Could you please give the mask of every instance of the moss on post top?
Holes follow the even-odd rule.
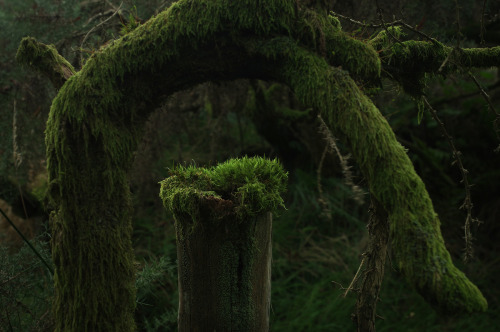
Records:
[[[198,219],[201,200],[217,200],[220,205],[232,207],[238,218],[242,220],[267,211],[274,211],[280,207],[285,207],[281,195],[286,190],[287,174],[281,165],[276,159],[270,160],[260,157],[244,157],[229,160],[216,166],[208,168],[199,168],[195,166],[184,167],[180,166],[170,170],[171,176],[161,182],[161,188],[160,195],[166,208],[175,214],[184,213],[190,215],[195,221]]]

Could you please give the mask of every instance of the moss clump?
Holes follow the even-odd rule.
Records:
[[[277,160],[268,160],[260,157],[231,159],[214,167],[208,168],[199,168],[192,166],[185,167],[179,166],[171,170],[171,176],[161,182],[161,188],[160,195],[166,208],[176,213],[189,214],[195,222],[199,217],[199,200],[208,197],[218,198],[230,202],[239,220],[254,216],[269,211],[274,211],[284,206],[281,195],[286,189],[287,174]]]

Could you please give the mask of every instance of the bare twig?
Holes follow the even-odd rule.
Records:
[[[484,22],[485,14],[485,9],[487,0],[484,0],[483,3],[481,16],[480,25],[480,43],[482,46],[485,42],[484,38],[485,26]]]
[[[379,16],[379,20],[380,20],[383,27],[387,34],[395,40],[400,44],[402,44],[402,42],[388,30],[383,18],[382,11],[379,5],[378,0],[376,0],[377,12]]]
[[[2,286],[14,280],[23,274],[31,269],[31,267],[30,267],[28,268],[27,268],[13,276],[6,280],[2,281],[2,283],[0,283],[0,286]]]
[[[114,12],[114,13],[105,20],[96,25],[91,29],[87,32],[82,41],[80,47],[80,49],[83,49],[83,46],[88,37],[93,31],[102,26],[117,14],[121,8],[123,1],[119,6]],[[80,63],[83,67],[83,56],[81,52],[80,57]]]
[[[468,74],[474,82],[478,88],[481,94],[485,100],[488,104],[490,111],[494,113],[495,115],[495,120],[493,121],[495,133],[497,137],[498,140],[500,140],[500,114],[496,109],[491,101],[490,97],[482,87],[473,74],[469,71],[468,70]]]
[[[319,202],[323,209],[322,214],[323,215],[329,220],[331,219],[331,212],[328,206],[327,200],[324,197],[323,191],[321,183],[321,174],[323,166],[324,160],[329,149],[330,149],[328,145],[326,145],[319,162],[317,170],[317,185],[319,196],[318,202]]]
[[[352,23],[357,25],[369,28],[377,29],[383,27],[382,24],[367,23],[363,23],[347,16],[342,15],[338,13],[332,11],[331,14],[334,16],[339,17]],[[387,24],[390,26],[398,25],[400,21],[396,21]]]
[[[462,35],[461,31],[460,20],[460,8],[458,4],[458,0],[455,0],[456,16],[457,32],[456,37],[457,41],[456,48],[459,49],[460,49],[460,44]]]
[[[396,26],[401,26],[413,32],[430,41],[435,44],[441,44],[434,38],[433,38],[419,30],[413,27],[402,20],[396,20],[389,23],[385,23],[385,26],[389,27]],[[339,17],[352,23],[363,27],[376,29],[384,27],[384,24],[363,23],[346,16],[333,12],[330,13],[333,15]]]
[[[349,292],[350,291],[351,291],[359,278],[360,274],[361,271],[366,259],[366,255],[364,254],[363,253],[363,258],[359,266],[357,271],[350,284],[345,291],[343,295],[343,297],[346,297]]]
[[[16,169],[19,167],[23,160],[21,152],[19,150],[18,141],[17,128],[18,130],[17,123],[17,116],[16,99],[14,99],[13,104],[13,115],[12,130],[13,152],[13,156],[14,166]]]
[[[440,66],[437,72],[440,73],[441,73],[443,69],[449,60],[453,55],[456,49],[454,47],[448,54],[444,61],[443,62]]]
[[[434,107],[436,107],[439,105],[446,104],[444,103],[454,102],[473,97],[477,96],[478,92],[479,91],[474,91],[472,92],[466,93],[453,96],[441,99],[434,102]],[[499,87],[500,87],[500,81],[498,81],[484,88],[485,91],[490,91]]]
[[[470,189],[472,186],[469,182],[467,177],[468,171],[464,168],[461,157],[461,152],[456,149],[453,138],[448,133],[444,124],[438,116],[436,111],[430,104],[426,98],[422,97],[433,118],[439,125],[452,150],[454,160],[453,164],[457,164],[462,176],[462,181],[465,191],[465,199],[460,209],[464,209],[466,212],[466,219],[464,227],[465,250],[464,261],[468,262],[473,256],[472,237],[470,228],[472,223],[475,222],[479,223],[479,220],[472,217],[472,210],[473,206],[472,202]]]
[[[401,27],[402,26],[428,40],[432,42],[433,44],[438,45],[440,44],[440,42],[419,30],[402,21],[400,23]]]

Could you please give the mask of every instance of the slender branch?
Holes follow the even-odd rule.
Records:
[[[481,94],[489,106],[489,109],[494,113],[496,117],[494,121],[494,125],[495,133],[498,139],[500,140],[500,134],[499,136],[500,126],[500,114],[496,109],[491,101],[491,99],[484,89],[482,87],[473,74],[469,71],[468,70],[468,74],[474,82],[478,88]]]
[[[435,44],[441,44],[434,38],[433,38],[419,30],[413,27],[402,20],[396,20],[389,23],[385,23],[386,27],[397,26],[401,26],[413,32],[430,41]],[[378,29],[379,28],[383,28],[384,24],[375,24],[371,23],[367,24],[353,19],[349,17],[333,12],[330,13],[333,15],[339,17],[352,23],[358,25],[368,28]]]
[[[452,150],[454,160],[453,164],[457,164],[462,176],[462,181],[465,191],[465,199],[460,209],[466,209],[466,219],[464,227],[465,250],[464,261],[468,262],[473,256],[472,237],[470,228],[472,223],[475,222],[479,223],[479,220],[472,217],[472,206],[473,208],[470,189],[472,186],[469,182],[467,177],[468,171],[464,168],[461,157],[462,156],[461,152],[456,149],[453,138],[448,133],[444,124],[438,116],[436,111],[430,104],[424,96],[422,98],[434,119],[439,125]]]
[[[319,197],[318,202],[319,202],[323,209],[322,214],[323,215],[329,220],[331,220],[331,212],[328,205],[327,200],[325,199],[321,183],[321,174],[323,166],[324,160],[328,151],[330,148],[327,143],[325,147],[320,159],[317,170],[317,185]]]
[[[459,49],[460,49],[460,44],[462,35],[461,31],[460,18],[460,8],[458,2],[458,0],[455,0],[456,16],[457,33],[456,34],[456,43],[457,41],[456,48]]]
[[[382,11],[380,7],[379,6],[378,0],[376,0],[377,12],[379,16],[379,20],[380,20],[383,27],[387,34],[390,36],[400,44],[402,44],[402,42],[388,30],[383,18]]]
[[[122,2],[112,15],[105,20],[96,25],[90,29],[84,37],[81,43],[80,48],[81,49],[83,49],[83,46],[88,37],[93,31],[102,26],[107,22],[113,18],[119,11],[120,10],[123,3],[124,2]],[[81,53],[80,56],[80,63],[83,67],[83,53]]]
[[[346,297],[349,292],[350,291],[351,291],[359,278],[361,270],[365,263],[366,259],[366,256],[365,253],[356,273],[351,282],[345,291],[343,295],[343,297]]]
[[[478,95],[478,91],[473,91],[473,92],[456,95],[451,97],[445,98],[440,99],[433,102],[434,107],[444,104],[458,101],[472,97],[474,97]],[[500,87],[500,81],[498,81],[484,88],[484,90],[490,91],[499,87]]]
[[[443,69],[446,65],[454,53],[456,49],[454,47],[449,53],[448,51],[447,57],[445,59],[442,63],[437,71],[439,73],[441,73]]]

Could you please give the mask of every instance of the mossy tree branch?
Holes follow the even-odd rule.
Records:
[[[16,60],[21,64],[40,72],[49,78],[56,89],[59,89],[71,76],[75,74],[75,70],[69,62],[57,52],[56,48],[52,45],[47,45],[37,41],[31,37],[24,37],[21,42],[16,55]]]
[[[434,40],[430,41],[416,41],[412,40],[400,42],[395,42],[387,35],[386,31],[382,31],[374,38],[370,42],[376,50],[380,52],[380,58],[382,62],[382,72],[389,78],[397,81],[402,85],[406,92],[415,97],[422,96],[425,85],[425,74],[445,75],[455,72],[467,70],[473,67],[496,67],[500,66],[500,46],[488,48],[462,48],[450,47]],[[400,27],[391,27],[387,29],[399,38],[403,35],[402,31]]]

